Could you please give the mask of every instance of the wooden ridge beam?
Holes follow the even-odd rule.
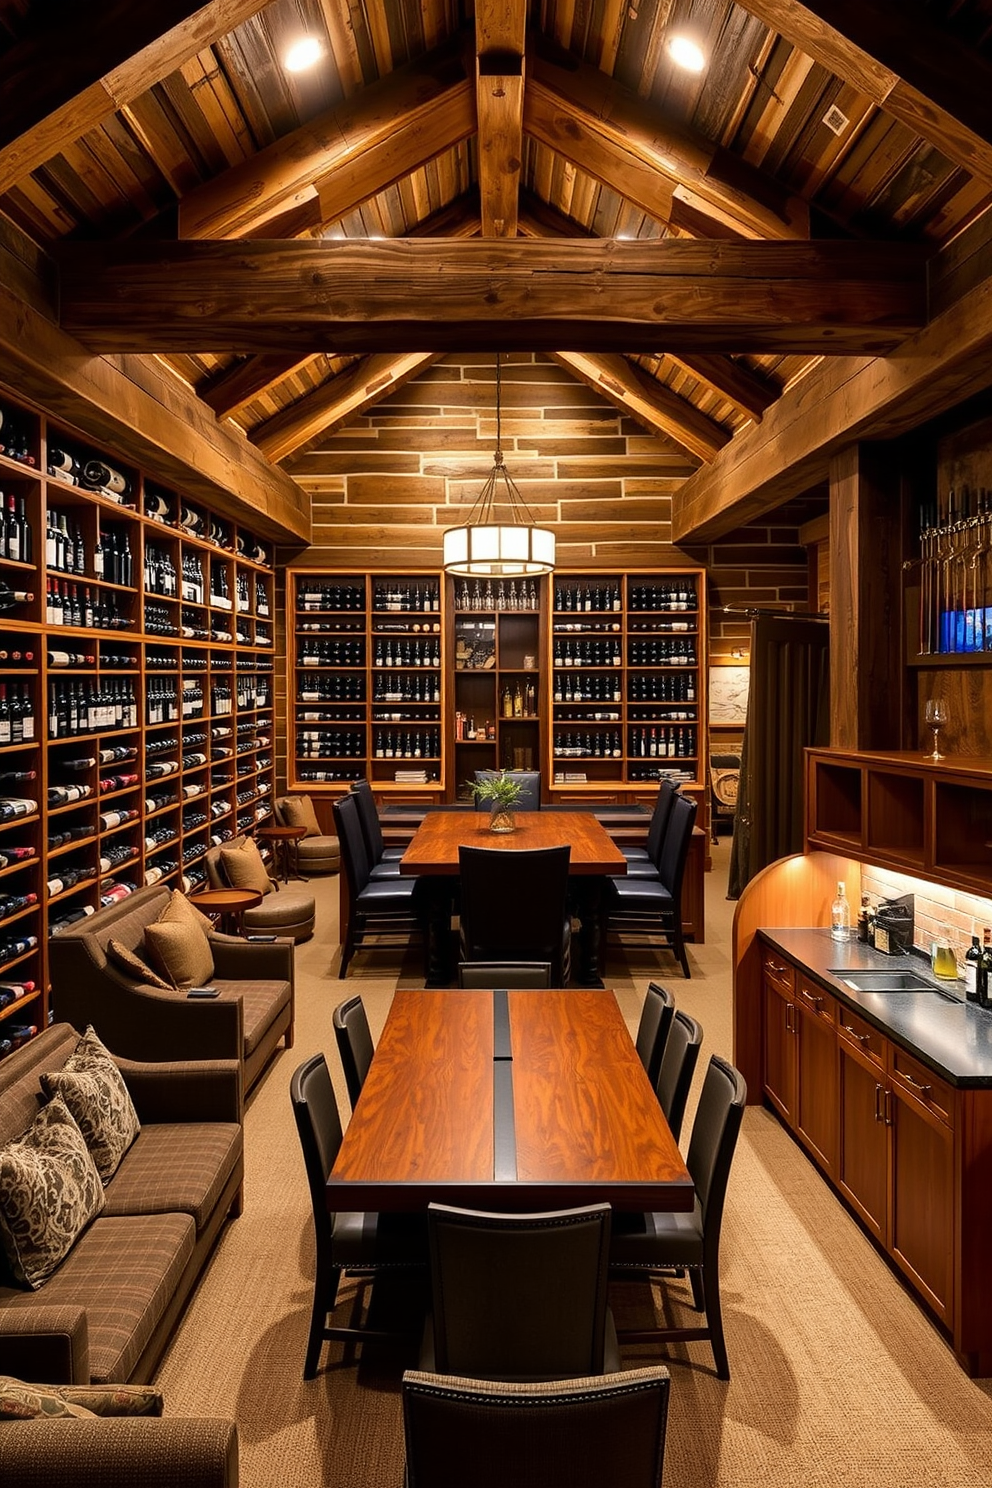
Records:
[[[367,357],[354,367],[325,383],[257,427],[251,432],[250,440],[271,462],[282,460],[319,435],[331,432],[346,420],[357,416],[382,398],[400,387],[431,365],[437,358],[430,354],[412,353],[404,356],[376,355]]]
[[[600,355],[562,352],[554,354],[554,359],[584,383],[605,396],[620,410],[629,414],[653,433],[668,435],[699,460],[711,461],[731,436],[716,423],[669,389],[618,354]]]
[[[189,59],[265,7],[266,0],[162,0],[156,4],[134,4],[132,0],[105,0],[98,5],[59,4],[53,16],[51,6],[41,5],[28,12],[26,33],[0,56],[0,193],[4,192],[106,118],[184,64]]]
[[[850,84],[969,173],[992,183],[992,118],[988,101],[992,98],[992,66],[985,57],[929,18],[922,6],[907,7],[904,0],[803,0],[741,0],[742,6],[806,54]]]
[[[515,238],[517,230],[519,184],[523,150],[524,60],[527,19],[527,0],[475,0],[477,153],[483,236]]]
[[[714,214],[714,236],[724,233],[729,222],[749,238],[788,240],[809,238],[808,205],[738,157],[685,128],[670,125],[657,109],[606,75],[543,39],[533,39],[527,51],[527,86],[524,104],[524,131],[661,222],[669,222],[675,188],[689,189],[697,212]]]
[[[475,131],[474,80],[468,69],[463,41],[449,43],[407,64],[187,194],[179,204],[179,237],[197,239],[244,235],[276,213],[284,213],[316,196],[320,198],[320,221],[329,223]]]
[[[767,351],[834,354],[889,351],[926,321],[925,249],[914,245],[852,243],[710,243],[686,241],[392,239],[373,241],[62,244],[59,248],[61,325],[95,351],[200,352],[216,349],[241,352],[320,351],[331,345],[336,353],[501,349],[657,352]]]

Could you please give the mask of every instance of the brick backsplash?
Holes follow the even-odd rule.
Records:
[[[914,945],[929,956],[932,939],[941,932],[947,934],[960,966],[971,939],[973,922],[980,940],[984,925],[992,926],[992,901],[963,893],[904,875],[876,868],[862,867],[861,892],[869,894],[873,903],[880,899],[889,899],[908,893],[915,894]],[[851,911],[856,915],[857,905]]]

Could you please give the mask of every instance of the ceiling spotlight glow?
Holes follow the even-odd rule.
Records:
[[[323,54],[323,49],[318,39],[314,37],[303,37],[291,46],[285,56],[284,63],[287,70],[291,72],[298,72],[303,71],[314,65]]]
[[[677,34],[670,37],[666,43],[667,49],[674,62],[681,67],[691,72],[698,73],[702,71],[706,65],[706,57],[699,45],[695,41],[684,35]]]

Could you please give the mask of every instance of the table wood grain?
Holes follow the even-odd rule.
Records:
[[[489,812],[429,812],[415,833],[400,862],[400,873],[412,875],[458,875],[458,846],[474,846],[500,851],[518,851],[570,845],[570,875],[616,875],[626,873],[626,859],[605,828],[590,812],[515,812],[517,828],[513,833],[500,834],[489,831]]]

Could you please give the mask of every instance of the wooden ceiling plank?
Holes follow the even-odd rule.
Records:
[[[679,185],[689,187],[703,205],[713,207],[721,220],[730,217],[748,237],[779,240],[809,237],[808,205],[731,153],[687,129],[669,124],[657,109],[598,70],[538,39],[528,46],[524,130],[664,223],[668,220],[672,190]]]
[[[388,393],[395,391],[438,359],[432,354],[411,353],[404,356],[373,355],[338,377],[330,380],[254,429],[250,436],[251,442],[272,462],[283,460],[319,435],[331,432],[347,419],[356,417]]]
[[[652,432],[669,436],[698,459],[710,462],[731,437],[727,432],[665,386],[643,373],[621,355],[607,354],[564,353],[555,353],[553,359],[586,384],[609,399],[618,409],[629,414]]]
[[[929,18],[921,7],[914,7],[910,16],[903,0],[804,0],[740,0],[744,7],[817,61],[859,90],[970,173],[992,182],[992,124],[988,107],[992,90],[992,65],[979,53]]]
[[[179,207],[180,235],[185,238],[207,238],[242,235],[273,212],[289,209],[324,185],[321,204],[324,221],[333,220],[424,161],[422,138],[435,142],[441,133],[449,146],[474,131],[473,85],[462,42],[452,42],[412,61],[257,153],[254,157],[187,193]],[[368,176],[371,186],[356,196],[363,174]],[[346,178],[348,187],[337,193],[333,183]],[[444,114],[440,132],[434,119]],[[433,143],[431,154],[446,146]],[[454,128],[452,120],[464,121]]]
[[[56,26],[46,15],[46,6],[38,7],[39,22],[0,57],[0,194],[60,152],[68,142],[74,141],[264,7],[265,0],[162,0],[157,5],[135,4],[130,0],[107,0],[95,7],[63,6]]]
[[[926,323],[925,250],[915,245],[843,242],[738,244],[688,241],[538,240],[520,239],[161,243],[64,243],[59,249],[61,324],[95,351],[176,352],[311,352],[332,345],[337,353],[486,349],[681,352],[885,352]]]
[[[476,61],[477,152],[483,235],[487,237],[516,237],[519,185],[523,151],[524,62],[527,18],[527,0],[477,0],[475,11]]]

